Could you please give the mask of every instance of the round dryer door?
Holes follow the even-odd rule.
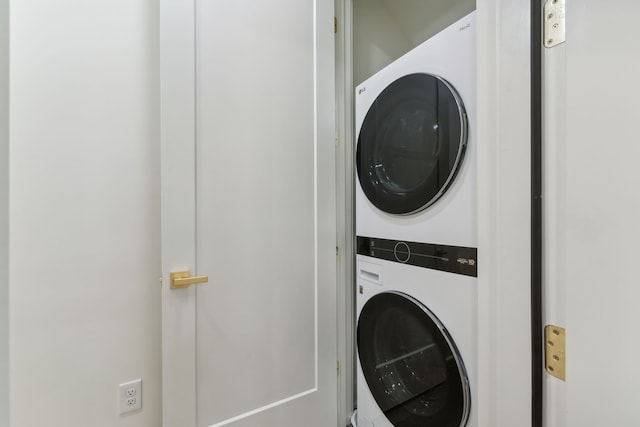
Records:
[[[378,406],[395,427],[462,427],[467,421],[470,410],[470,389],[464,365],[453,341],[442,324],[432,312],[414,298],[398,292],[384,292],[374,296],[364,305],[358,320],[357,334],[358,352],[364,378]]]
[[[463,159],[467,141],[467,118],[461,98],[450,84],[442,78],[430,74],[418,73],[404,76],[387,86],[379,95],[369,109],[362,124],[358,138],[356,159],[358,176],[363,191],[372,204],[381,210],[393,214],[408,214],[425,209],[441,197],[452,183]]]

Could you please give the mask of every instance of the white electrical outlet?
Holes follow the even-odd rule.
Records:
[[[125,413],[140,409],[142,406],[142,379],[138,379],[130,382],[119,384],[119,391],[120,413]]]

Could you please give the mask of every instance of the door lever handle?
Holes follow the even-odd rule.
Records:
[[[208,276],[198,276],[190,277],[189,270],[183,271],[176,271],[170,273],[170,289],[178,289],[185,288],[193,284],[204,283],[208,282]]]

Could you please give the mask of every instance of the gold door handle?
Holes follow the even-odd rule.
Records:
[[[178,289],[185,288],[193,284],[204,283],[208,282],[208,276],[200,276],[190,277],[189,271],[188,270],[184,271],[178,271],[170,273],[170,289]]]

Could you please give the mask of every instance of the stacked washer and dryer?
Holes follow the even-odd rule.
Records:
[[[476,427],[475,395],[477,372],[476,316],[477,258],[475,105],[476,45],[474,12],[437,34],[356,87],[357,181],[356,189],[357,279],[356,287],[358,368],[357,373],[357,427]]]

